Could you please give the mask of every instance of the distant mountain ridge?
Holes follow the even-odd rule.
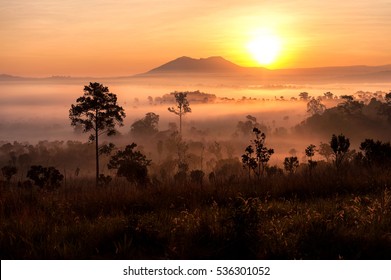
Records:
[[[166,63],[162,65],[147,72],[147,74],[161,73],[170,72],[189,72],[212,73],[229,73],[236,72],[242,69],[243,67],[237,65],[219,56],[212,56],[214,57],[195,59],[187,56],[183,56],[176,59]]]
[[[298,82],[310,82],[314,81],[321,82],[337,82],[341,81],[358,82],[391,82],[391,65],[371,66],[360,65],[350,66],[321,67],[305,68],[273,69],[273,70],[261,67],[244,67],[233,63],[219,56],[197,59],[185,56],[183,56],[166,63],[147,72],[139,75],[145,77],[149,77],[160,76],[168,78],[175,75],[188,76],[195,74],[200,75],[204,74],[209,77],[213,74],[221,76],[251,79],[253,78],[259,81],[266,81],[291,83]]]
[[[56,82],[57,81],[65,81],[94,79],[99,80],[131,80],[144,79],[151,80],[154,78],[163,78],[174,82],[178,77],[195,79],[201,82],[208,78],[216,78],[243,81],[250,83],[301,83],[324,83],[347,82],[367,82],[371,83],[376,82],[391,82],[391,65],[371,66],[360,65],[352,66],[321,67],[305,68],[273,69],[273,70],[261,67],[248,67],[240,66],[219,56],[215,56],[197,59],[186,56],[182,56],[152,69],[147,72],[131,76],[99,78],[89,77],[79,77],[57,76],[42,78],[29,78],[0,74],[0,81],[21,81],[26,80],[37,81],[44,80]]]
[[[22,77],[16,76],[5,74],[0,74],[0,80],[9,80],[13,79],[11,80],[18,79],[23,79]]]

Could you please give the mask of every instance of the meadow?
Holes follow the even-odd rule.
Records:
[[[109,185],[96,189],[93,181],[89,179],[69,181],[67,186],[50,191],[35,187],[26,189],[13,186],[2,186],[0,202],[0,255],[2,259],[389,259],[391,250],[391,197],[389,172],[381,170],[366,173],[352,168],[343,177],[330,167],[315,171],[311,177],[304,173],[265,178],[260,182],[248,182],[245,178],[229,183],[205,183],[202,187],[194,183],[179,185],[174,182],[142,189],[130,186],[128,182],[116,179]]]

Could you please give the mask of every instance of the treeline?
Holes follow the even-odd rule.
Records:
[[[364,94],[358,99],[351,95],[345,95],[340,97],[339,101],[335,107],[327,108],[323,105],[321,98],[308,100],[307,112],[311,115],[294,129],[296,133],[307,135],[311,134],[314,135],[327,136],[336,131],[340,131],[348,135],[354,135],[356,139],[368,138],[368,136],[386,140],[390,139],[390,135],[389,131],[391,127],[391,93],[383,95],[369,96]]]
[[[278,127],[274,130],[257,120],[254,116],[248,115],[245,121],[239,121],[230,139],[226,141],[217,141],[205,140],[206,135],[194,128],[190,129],[190,141],[182,136],[182,117],[192,111],[187,96],[190,92],[175,92],[171,95],[175,102],[175,107],[169,107],[168,111],[179,117],[179,130],[175,123],[171,123],[168,130],[162,131],[158,130],[159,116],[151,111],[145,117],[134,122],[130,128],[131,142],[126,136],[115,139],[122,145],[117,146],[107,140],[117,133],[116,126],[123,126],[123,120],[126,116],[124,109],[117,104],[117,97],[106,87],[98,83],[91,83],[84,87],[84,95],[76,100],[76,104],[72,104],[68,114],[72,125],[81,132],[90,132],[88,143],[72,141],[41,141],[35,146],[16,142],[3,144],[0,148],[3,183],[10,184],[14,177],[20,186],[58,187],[69,178],[90,177],[95,168],[96,185],[108,185],[114,176],[123,177],[131,184],[138,186],[146,186],[166,184],[185,184],[189,182],[202,186],[206,183],[229,183],[243,181],[261,181],[262,178],[285,174],[290,176],[298,172],[307,172],[311,176],[317,169],[333,167],[339,172],[351,165],[367,168],[379,168],[388,164],[387,158],[390,154],[390,143],[366,139],[360,144],[360,153],[350,149],[350,139],[342,135],[332,135],[330,142],[317,145],[310,143],[304,151],[305,158],[299,160],[296,149],[292,148],[289,152],[291,156],[285,157],[280,166],[268,164],[276,149],[266,144],[266,136],[270,133],[284,137],[288,135],[288,129]],[[322,100],[334,99],[333,94],[329,92],[318,98],[310,97],[308,93],[304,92],[299,94],[300,99],[307,102],[307,112],[312,116],[295,128],[296,132],[316,131],[314,127],[319,127],[325,134],[328,130],[339,131],[350,131],[342,125],[354,128],[356,123],[364,133],[367,127],[375,125],[389,127],[391,122],[391,93],[385,95],[382,102],[373,97],[367,105],[351,96],[342,96],[337,107],[327,109]],[[314,160],[320,156],[325,160]]]
[[[333,135],[328,143],[311,144],[304,150],[306,158],[299,159],[295,150],[291,150],[291,156],[285,158],[281,166],[270,165],[269,161],[274,153],[274,149],[266,145],[266,134],[254,127],[253,138],[247,147],[243,150],[241,158],[235,157],[233,153],[229,153],[231,143],[209,143],[186,141],[182,139],[178,132],[173,132],[167,140],[157,142],[156,150],[159,156],[157,160],[151,160],[145,154],[134,142],[123,149],[113,149],[110,154],[103,155],[103,162],[109,175],[100,174],[99,185],[110,185],[111,176],[123,177],[132,185],[140,187],[150,187],[168,184],[181,186],[190,183],[201,186],[208,184],[236,184],[243,182],[261,185],[264,178],[271,180],[277,176],[319,176],[328,170],[341,175],[351,172],[373,172],[377,170],[388,170],[391,165],[391,147],[390,142],[368,139],[362,140],[358,152],[350,148],[350,138],[341,135]],[[94,161],[94,156],[92,144],[72,141],[65,142],[57,141],[51,142],[43,141],[34,146],[17,142],[4,144],[0,147],[2,184],[30,187],[34,184],[39,187],[52,188],[59,187],[64,183],[64,179],[73,180],[79,177],[93,177],[93,166],[86,165]]]

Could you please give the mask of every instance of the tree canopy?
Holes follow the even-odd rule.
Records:
[[[159,115],[156,114],[152,112],[150,112],[145,115],[145,117],[141,119],[134,122],[131,126],[131,134],[137,137],[139,137],[152,136],[158,132]]]
[[[101,84],[96,82],[84,87],[84,95],[80,97],[76,100],[77,104],[76,105],[72,104],[69,112],[69,116],[72,126],[82,125],[84,133],[92,130],[94,133],[90,135],[90,140],[95,141],[97,135],[107,134],[108,136],[116,134],[115,125],[117,124],[121,126],[123,125],[123,120],[126,115],[123,108],[117,105],[117,96],[109,91],[109,89]]]
[[[127,145],[124,150],[120,150],[114,155],[112,157],[108,165],[109,169],[117,169],[117,176],[121,177],[125,177],[128,181],[137,185],[145,185],[148,181],[148,167],[152,161],[147,159],[145,155],[140,152],[141,151],[134,150],[137,146],[137,144],[133,143],[131,145]]]
[[[98,184],[99,178],[99,136],[105,134],[109,136],[116,134],[115,125],[123,126],[123,120],[126,115],[123,108],[117,105],[117,96],[109,91],[108,87],[102,85],[102,84],[96,82],[84,87],[84,95],[80,97],[76,100],[76,105],[72,104],[69,112],[69,116],[72,126],[76,126],[81,125],[83,128],[83,132],[87,132],[92,131],[89,137],[90,141],[95,141],[96,145],[95,147],[96,151],[96,184]]]
[[[188,102],[187,97],[188,92],[174,92],[175,99],[177,104],[175,107],[170,107],[169,106],[168,111],[173,113],[179,116],[180,120],[180,134],[182,134],[182,116],[186,114],[191,112],[191,109]]]

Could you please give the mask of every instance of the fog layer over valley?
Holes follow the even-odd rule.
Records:
[[[347,133],[351,140],[353,147],[357,149],[367,127],[360,127],[360,122],[356,123],[357,127],[349,126],[349,132],[338,126],[341,120],[335,119],[332,123],[322,124],[312,120],[306,121],[313,113],[308,112],[307,104],[309,100],[319,98],[326,108],[333,108],[343,101],[339,96],[350,95],[364,103],[369,103],[371,97],[383,100],[387,86],[382,84],[367,84],[289,85],[249,85],[234,83],[230,84],[223,80],[210,80],[205,84],[196,83],[192,80],[184,80],[174,87],[171,80],[154,79],[150,80],[103,79],[111,92],[117,95],[119,105],[123,107],[127,115],[117,137],[103,138],[103,141],[115,143],[119,147],[135,142],[154,161],[162,160],[162,155],[158,154],[156,146],[159,141],[166,141],[171,133],[178,129],[178,117],[166,110],[175,104],[174,91],[190,91],[188,98],[192,112],[185,115],[183,119],[183,140],[189,142],[200,142],[207,151],[209,145],[215,143],[221,146],[221,158],[240,158],[252,138],[251,125],[258,124],[262,132],[266,133],[266,142],[275,152],[269,163],[281,166],[285,157],[292,155],[305,158],[304,149],[310,144],[328,143],[331,134]],[[59,78],[50,80],[16,81],[3,81],[0,85],[0,123],[1,131],[0,140],[2,144],[16,141],[22,143],[36,144],[42,141],[73,141],[88,142],[88,134],[81,133],[81,129],[71,127],[69,117],[69,108],[83,92],[84,85],[88,84],[88,80]],[[130,133],[132,123],[142,119],[151,112],[159,116],[156,126],[160,133],[143,136]],[[375,125],[371,127],[372,137],[389,141],[390,135],[379,126],[378,132]],[[251,124],[245,132],[241,131],[240,124]],[[202,155],[207,159],[217,158],[208,152]],[[190,152],[200,157],[201,150],[192,152],[190,144]],[[175,157],[175,148],[172,155],[162,153],[166,157]],[[332,92],[332,96],[326,97],[326,92]],[[300,96],[304,91],[308,96]],[[193,166],[195,170],[202,166]]]

